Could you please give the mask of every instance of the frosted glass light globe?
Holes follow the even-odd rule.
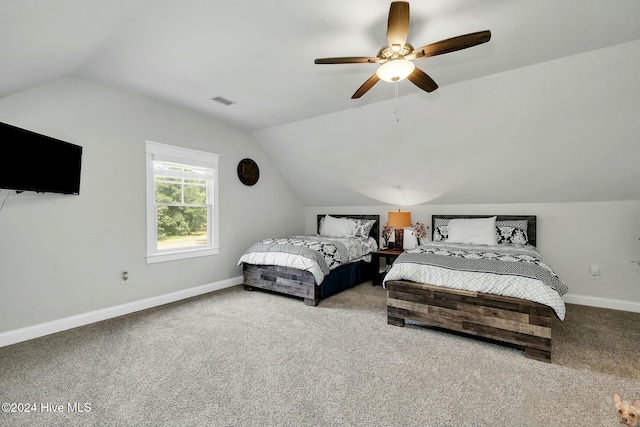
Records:
[[[376,75],[381,79],[390,82],[394,82],[402,80],[409,76],[415,70],[415,64],[411,61],[399,58],[397,59],[392,59],[382,64],[376,71]]]

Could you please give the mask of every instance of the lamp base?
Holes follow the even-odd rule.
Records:
[[[400,227],[399,227],[395,229],[395,247],[399,249],[403,248],[404,242],[404,229]]]

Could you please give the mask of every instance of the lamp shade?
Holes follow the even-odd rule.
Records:
[[[388,211],[388,225],[391,227],[407,227],[411,226],[411,213],[408,211]]]
[[[390,82],[394,82],[402,80],[409,76],[415,70],[415,64],[411,61],[403,59],[391,59],[378,67],[375,74],[381,79]]]

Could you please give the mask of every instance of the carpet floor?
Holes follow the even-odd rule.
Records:
[[[640,314],[569,305],[566,320],[555,326],[553,364],[526,359],[520,349],[416,325],[397,327],[386,324],[386,295],[384,289],[365,283],[326,299],[316,307],[305,306],[300,300],[259,291],[247,292],[239,286],[17,344],[0,348],[0,402],[12,404],[0,411],[0,425],[5,426],[184,426],[576,426],[617,426],[611,394],[616,391],[628,400],[640,399],[640,366],[635,351],[640,340]]]

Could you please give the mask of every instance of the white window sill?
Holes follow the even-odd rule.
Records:
[[[171,261],[191,258],[208,256],[215,255],[219,253],[219,248],[209,248],[207,249],[186,250],[171,252],[167,252],[152,254],[147,254],[147,264]]]

